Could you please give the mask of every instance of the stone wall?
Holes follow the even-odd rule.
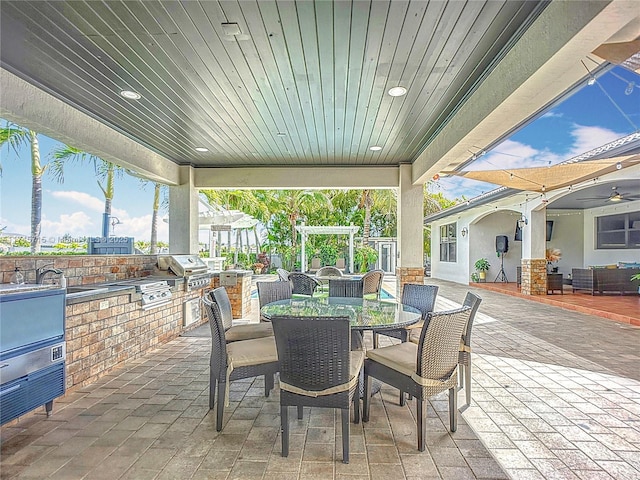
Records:
[[[184,302],[199,297],[204,290],[192,292],[174,291],[171,304],[147,310],[142,310],[140,301],[131,302],[131,295],[127,294],[101,298],[66,306],[66,388],[81,386],[92,383],[126,361],[137,358],[150,350],[179,336],[184,330],[182,325]],[[187,327],[191,329],[205,323],[202,318]]]
[[[153,273],[157,265],[157,255],[68,255],[66,256],[32,256],[18,257],[8,256],[0,258],[0,283],[8,283],[16,267],[24,274],[26,283],[35,283],[35,269],[47,265],[52,265],[48,268],[61,269],[66,277],[69,286],[92,284],[147,276]],[[48,274],[44,283],[56,283],[58,275]]]
[[[521,293],[527,295],[547,295],[547,263],[546,259],[522,259],[521,289]]]
[[[251,272],[242,272],[238,272],[237,283],[235,286],[224,285],[231,302],[233,318],[241,318],[245,317],[251,313],[251,281],[252,279]],[[219,275],[214,275],[211,281],[211,289],[216,288],[220,286],[220,280]]]

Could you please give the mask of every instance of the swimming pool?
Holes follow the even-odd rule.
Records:
[[[395,297],[388,292],[386,290],[382,289],[380,294],[380,298],[381,300],[385,300],[394,299]],[[251,294],[251,298],[253,298],[257,299],[258,297],[257,289],[253,289]]]

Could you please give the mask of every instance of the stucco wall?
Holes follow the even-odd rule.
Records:
[[[640,249],[606,249],[596,250],[595,245],[596,218],[600,216],[617,214],[640,211],[640,201],[622,202],[608,206],[585,210],[584,215],[584,225],[583,229],[584,245],[584,259],[583,266],[611,264],[619,262],[636,262],[640,261]]]
[[[556,248],[560,249],[562,256],[561,260],[553,265],[558,267],[558,272],[566,276],[571,273],[571,268],[583,268],[584,250],[584,244],[579,234],[584,228],[584,217],[582,211],[570,210],[548,210],[546,219],[554,222],[551,241],[546,243],[547,248]]]
[[[482,218],[474,224],[469,225],[472,215],[460,214],[456,220],[458,232],[457,245],[457,262],[439,262],[440,226],[446,224],[451,223],[454,219],[445,220],[432,225],[432,276],[460,283],[469,283],[471,273],[475,271],[474,264],[477,259],[487,258],[491,266],[487,274],[487,282],[493,282],[500,272],[500,258],[496,255],[495,242],[497,235],[506,235],[509,240],[509,250],[504,258],[504,268],[507,278],[511,283],[516,281],[516,266],[520,265],[521,253],[521,242],[514,242],[515,224],[520,215],[517,211],[497,211]],[[469,232],[465,238],[460,233],[465,225]]]

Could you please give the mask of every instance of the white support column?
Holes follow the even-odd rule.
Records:
[[[396,293],[399,299],[403,283],[424,282],[423,251],[423,184],[412,185],[412,165],[402,164],[399,169],[398,221],[398,260],[396,269],[397,281],[397,289]]]
[[[303,273],[306,272],[306,234],[303,230],[301,233],[301,270],[299,270]],[[304,223],[301,224],[304,226]]]
[[[521,293],[531,295],[546,295],[547,291],[546,262],[546,209],[542,208],[538,210],[526,209],[524,215],[528,219],[528,223],[522,230]]]
[[[180,166],[180,185],[169,188],[169,252],[175,254],[197,254],[199,250],[198,239],[198,195],[193,183],[193,169],[189,166]]]
[[[353,274],[354,272],[354,233],[352,230],[349,235],[350,235],[349,240],[349,273]]]

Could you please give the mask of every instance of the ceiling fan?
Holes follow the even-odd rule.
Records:
[[[599,200],[603,200],[611,202],[630,201],[636,200],[640,200],[640,194],[634,194],[629,192],[623,193],[619,192],[616,186],[613,186],[611,194],[607,196],[593,197],[581,198],[577,198],[577,200],[586,201]]]

